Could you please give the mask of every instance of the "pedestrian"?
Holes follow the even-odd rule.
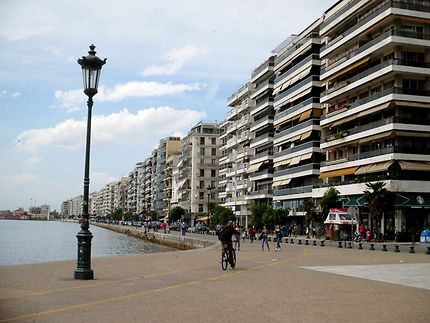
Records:
[[[161,226],[165,234],[167,233],[167,223],[165,222],[163,222]]]
[[[252,244],[255,238],[255,227],[253,226],[252,225],[249,229],[249,235],[251,242]]]
[[[282,238],[282,233],[279,225],[276,225],[274,233],[275,233],[275,237],[276,245],[275,251],[277,251],[281,249],[280,243]]]
[[[244,243],[247,236],[247,232],[244,227],[242,230],[241,236],[242,234],[242,242]]]
[[[239,231],[239,234],[235,234],[232,236],[232,240],[234,243],[234,248],[239,251],[240,249],[240,228],[237,224],[235,227],[235,229],[238,233]]]
[[[266,245],[268,251],[270,251],[269,245],[268,242],[268,235],[266,227],[267,226],[263,226],[263,228],[259,238],[262,242],[262,251],[264,251],[264,245]]]
[[[185,222],[182,222],[181,226],[181,230],[182,236],[185,236],[186,234],[187,226]]]

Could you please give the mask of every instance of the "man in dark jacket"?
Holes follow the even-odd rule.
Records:
[[[233,250],[232,237],[234,235],[239,235],[239,240],[240,238],[240,233],[234,228],[233,223],[232,221],[229,221],[227,225],[222,228],[221,228],[220,232],[218,236],[220,241],[221,241],[222,246],[226,245],[228,246],[230,265],[232,262],[232,248]]]

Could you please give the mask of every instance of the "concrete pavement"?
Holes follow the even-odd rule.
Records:
[[[224,322],[386,322],[428,322],[430,315],[429,298],[430,256],[423,253],[413,254],[352,249],[344,249],[283,243],[281,251],[275,252],[273,242],[271,251],[262,251],[258,241],[252,244],[247,240],[237,253],[237,269],[222,271],[220,264],[220,246],[217,242],[211,247],[202,249],[152,254],[93,259],[92,268],[96,274],[93,281],[79,281],[72,279],[76,261],[71,261],[0,267],[0,322]]]

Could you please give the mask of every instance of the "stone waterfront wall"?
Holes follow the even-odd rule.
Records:
[[[202,248],[210,246],[214,244],[213,242],[206,240],[185,236],[169,234],[165,234],[160,232],[145,232],[143,229],[130,226],[126,226],[112,225],[101,223],[91,223],[93,225],[113,231],[143,239],[149,242],[155,243],[172,247],[183,250],[192,249]]]

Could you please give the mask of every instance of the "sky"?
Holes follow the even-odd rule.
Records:
[[[299,33],[320,17],[336,1],[332,0],[128,0],[59,1],[54,0],[0,0],[0,210],[12,210],[47,204],[54,210],[60,211],[62,202],[82,194],[83,188],[87,108],[78,58],[88,55],[89,45],[95,44],[98,57],[108,59],[101,72],[99,92],[94,98],[91,141],[90,191],[98,191],[106,184],[127,175],[137,163],[147,158],[162,137],[186,135],[193,125],[201,121],[223,121],[228,111],[227,98],[249,81],[252,71],[268,58],[272,50],[290,35]]]

